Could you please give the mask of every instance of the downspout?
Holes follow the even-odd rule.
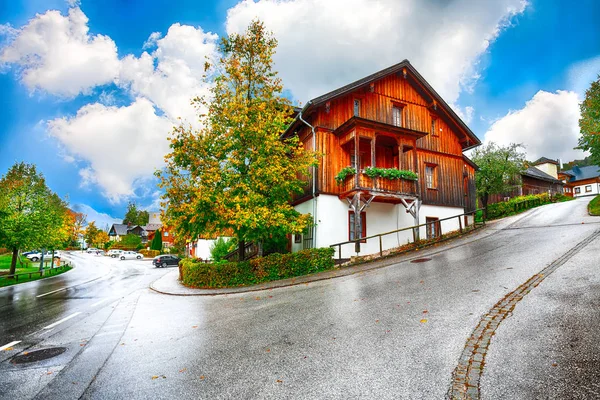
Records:
[[[313,211],[313,245],[316,249],[317,241],[317,228],[316,230],[317,222],[317,214],[316,216],[317,209],[316,186],[317,179],[316,172],[317,167],[315,164],[312,169],[312,176],[313,180],[312,187]],[[314,127],[302,118],[302,112],[307,109],[311,102],[310,100],[301,111],[298,115],[299,120],[310,128],[312,132],[312,139],[313,151],[316,152],[316,135]]]

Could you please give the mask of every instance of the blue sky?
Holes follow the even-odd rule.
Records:
[[[151,171],[160,167],[166,150],[166,136],[177,117],[196,123],[188,99],[209,89],[201,79],[201,68],[205,57],[215,57],[217,37],[242,30],[252,18],[259,17],[272,29],[280,44],[275,61],[287,91],[294,100],[300,103],[407,58],[437,90],[464,118],[473,131],[484,141],[525,143],[529,159],[542,156],[567,160],[584,155],[572,149],[577,141],[578,104],[586,87],[600,72],[600,3],[592,0],[579,1],[501,0],[490,2],[459,0],[445,2],[408,0],[336,0],[176,1],[91,1],[38,0],[3,2],[0,11],[0,96],[4,116],[0,120],[0,174],[16,161],[36,162],[52,189],[102,224],[112,217],[120,219],[129,200],[151,209],[157,207],[159,193]]]

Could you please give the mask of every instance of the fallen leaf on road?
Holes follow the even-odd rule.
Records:
[[[270,352],[270,349],[266,349],[266,352]]]
[[[281,383],[284,381],[277,379],[279,380],[276,380],[277,383]]]
[[[48,371],[47,374],[48,375],[50,375],[54,373],[52,371]]]
[[[158,379],[158,376],[152,376],[151,379],[153,380]]]
[[[427,323],[428,320],[426,319],[421,319],[420,322],[423,323]]]
[[[270,298],[273,298],[273,296],[271,295],[267,296]]]
[[[379,320],[374,321],[377,323],[379,323]]]
[[[425,282],[422,280],[421,279],[420,284],[423,284]]]
[[[205,378],[205,376],[203,375],[199,377],[201,378],[199,379],[204,380]]]
[[[188,368],[184,368],[178,371],[181,373],[182,373],[186,371],[187,369]]]
[[[552,363],[552,366],[555,367],[559,364],[556,363]]]
[[[257,296],[255,299],[256,300],[261,300],[261,298]]]
[[[425,310],[421,313],[426,314],[428,313],[428,310]]]
[[[199,326],[195,325],[193,326],[191,327],[193,328],[197,328]]]
[[[4,351],[9,351],[13,350],[13,347],[7,347],[9,348],[5,348]],[[24,354],[26,354],[25,352]]]

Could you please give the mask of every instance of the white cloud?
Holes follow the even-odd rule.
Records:
[[[118,219],[113,217],[106,213],[102,213],[97,211],[90,206],[82,203],[77,203],[79,204],[74,204],[71,208],[76,212],[85,214],[87,223],[94,221],[96,226],[101,229],[105,229],[106,225],[110,226],[115,223],[121,223],[123,219]]]
[[[153,42],[158,48],[151,54],[144,52],[139,58],[129,54],[122,60],[119,78],[119,84],[123,87],[129,88],[134,94],[143,96],[154,102],[171,120],[176,121],[178,117],[192,124],[197,124],[197,112],[191,104],[192,98],[209,94],[208,85],[203,82],[204,65],[207,60],[213,60],[217,53],[217,35],[204,32],[202,29],[176,23],[171,26],[164,38],[158,39],[161,35],[156,32],[152,34],[146,43]]]
[[[143,98],[138,98],[131,105],[124,107],[109,107],[98,103],[87,105],[80,109],[74,118],[59,118],[48,122],[48,129],[51,135],[60,140],[67,150],[79,158],[88,161],[90,166],[79,171],[84,184],[98,184],[106,197],[112,202],[118,202],[134,195],[134,189],[144,184],[144,180],[151,176],[155,170],[163,165],[163,158],[168,150],[167,136],[174,124],[166,118],[157,116],[151,102]]]
[[[272,30],[279,43],[275,60],[286,87],[303,102],[407,58],[449,104],[455,103],[462,90],[471,90],[479,76],[478,59],[515,15],[522,13],[527,3],[522,0],[483,1],[463,0],[427,2],[419,0],[329,0],[325,2],[318,0],[245,0],[228,11],[226,27],[228,33],[244,31],[251,20],[257,17],[264,21],[268,29]]]
[[[579,95],[583,99],[586,91],[590,86],[592,82],[598,79],[600,74],[600,56],[585,60],[574,64],[569,68],[568,77],[569,87]]]
[[[109,37],[101,35],[91,36],[87,25],[88,19],[79,8],[71,8],[67,16],[63,16],[57,11],[49,11],[44,14],[38,14],[16,33],[13,41],[0,51],[0,62],[16,64],[20,67],[21,80],[31,90],[39,89],[52,94],[69,97],[88,92],[93,87],[112,82],[118,72],[119,65],[116,45]]]
[[[151,48],[155,46],[157,41],[162,37],[162,33],[160,32],[153,32],[149,37],[144,43],[142,48],[144,49]]]
[[[528,159],[532,161],[543,156],[553,159],[560,158],[565,162],[575,159],[582,159],[585,155],[581,150],[572,150],[577,144],[579,133],[578,121],[580,117],[579,102],[578,94],[571,91],[559,91],[552,93],[540,90],[526,104],[522,109],[510,112],[492,124],[485,136],[485,143],[493,142],[503,145],[511,143],[524,143]]]

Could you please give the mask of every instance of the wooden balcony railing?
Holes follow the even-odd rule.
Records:
[[[411,196],[416,196],[417,192],[417,183],[415,180],[403,179],[391,179],[379,177],[371,178],[360,172],[357,172],[358,178],[354,175],[348,176],[342,184],[341,187],[341,193],[347,193],[356,190],[365,190],[373,192],[410,195]]]

